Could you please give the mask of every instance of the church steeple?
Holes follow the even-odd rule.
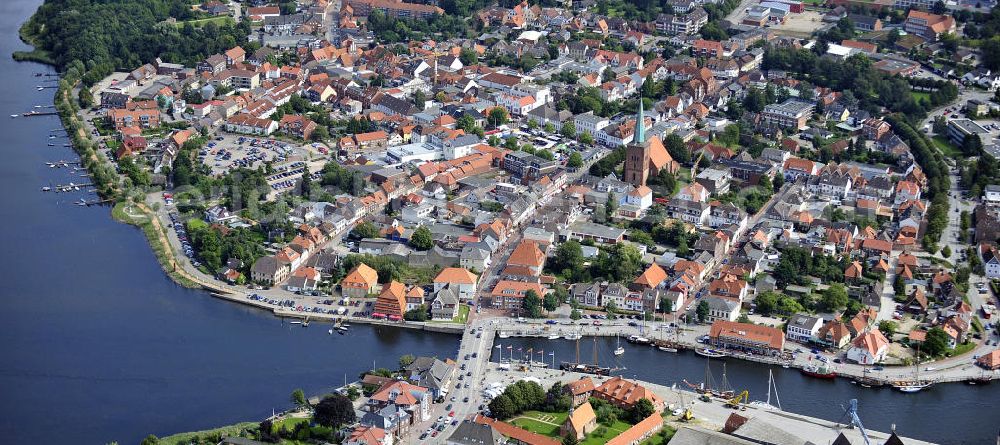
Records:
[[[643,102],[641,96],[639,99],[639,108],[636,122],[634,143],[641,144],[645,142],[644,122],[644,117]]]

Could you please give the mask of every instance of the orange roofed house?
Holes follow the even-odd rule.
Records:
[[[544,296],[545,292],[541,285],[537,283],[520,281],[502,280],[496,284],[491,294],[493,307],[511,310],[517,310],[521,308],[523,299],[529,290],[533,291],[540,297]]]
[[[373,293],[378,283],[378,275],[376,271],[366,264],[361,263],[349,272],[341,282],[342,293],[345,297],[356,298],[361,298]]]
[[[133,110],[121,109],[112,109],[107,112],[108,118],[114,126],[117,131],[127,127],[136,126],[143,128],[152,128],[160,126],[160,113],[158,109],[137,109]]]
[[[640,400],[645,399],[650,400],[657,411],[662,411],[664,404],[663,400],[650,390],[635,382],[623,379],[619,376],[615,376],[594,389],[591,396],[608,402],[623,409],[629,409]]]
[[[905,31],[909,33],[918,35],[932,41],[938,40],[939,36],[944,33],[955,32],[956,28],[955,20],[951,16],[934,14],[914,9],[910,11],[904,24]]]
[[[784,333],[779,329],[747,323],[732,322],[724,320],[718,320],[712,324],[709,335],[709,341],[713,346],[759,355],[776,355],[782,352],[785,339]]]
[[[411,415],[410,424],[430,419],[430,406],[432,399],[430,391],[426,388],[403,381],[393,381],[383,385],[369,398],[366,408],[368,412],[376,413],[390,406],[394,406],[405,411]]]
[[[526,268],[530,270],[532,274],[536,276],[541,274],[546,258],[544,253],[539,247],[537,242],[529,240],[522,240],[514,250],[507,261],[507,266],[518,266]]]
[[[383,287],[382,291],[375,302],[373,316],[381,315],[391,319],[401,319],[406,310],[406,291],[405,286],[401,283],[396,281],[392,281]]]
[[[577,406],[587,401],[595,388],[593,380],[589,377],[584,377],[580,379],[564,385],[563,392],[572,397],[573,401],[573,406]]]
[[[571,407],[567,418],[560,428],[560,434],[562,437],[571,436],[579,440],[583,439],[596,428],[597,424],[596,415],[593,408],[589,402],[585,402],[577,407]]]
[[[450,288],[456,292],[456,296],[460,299],[465,300],[473,299],[478,281],[478,277],[467,269],[458,267],[450,267],[443,269],[434,279],[434,292],[437,292],[446,287]]]

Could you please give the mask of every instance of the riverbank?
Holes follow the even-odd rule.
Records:
[[[186,288],[201,288],[202,286],[195,281],[187,277],[182,268],[178,268],[175,259],[175,253],[167,241],[161,226],[157,224],[155,216],[126,201],[119,201],[112,206],[112,218],[117,221],[138,227],[143,232],[150,247],[164,272],[176,283]]]

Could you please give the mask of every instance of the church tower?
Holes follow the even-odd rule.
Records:
[[[639,102],[639,108],[635,126],[635,135],[632,143],[627,146],[624,167],[624,181],[636,187],[647,185],[646,184],[649,172],[650,160],[650,149],[645,137],[643,101],[640,97]]]

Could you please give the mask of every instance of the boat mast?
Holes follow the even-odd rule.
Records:
[[[593,348],[593,360],[595,368],[598,366],[597,345],[597,339],[595,335],[594,339]]]
[[[773,386],[774,392],[775,400],[777,404],[777,408],[780,410],[781,408],[780,399],[778,395],[776,384],[773,378],[773,371],[769,369],[769,379],[768,400],[767,402],[770,406],[770,401],[771,389]]]
[[[576,364],[580,364],[580,352],[579,343],[580,339],[578,338],[577,338],[575,343],[576,361],[575,359]]]

